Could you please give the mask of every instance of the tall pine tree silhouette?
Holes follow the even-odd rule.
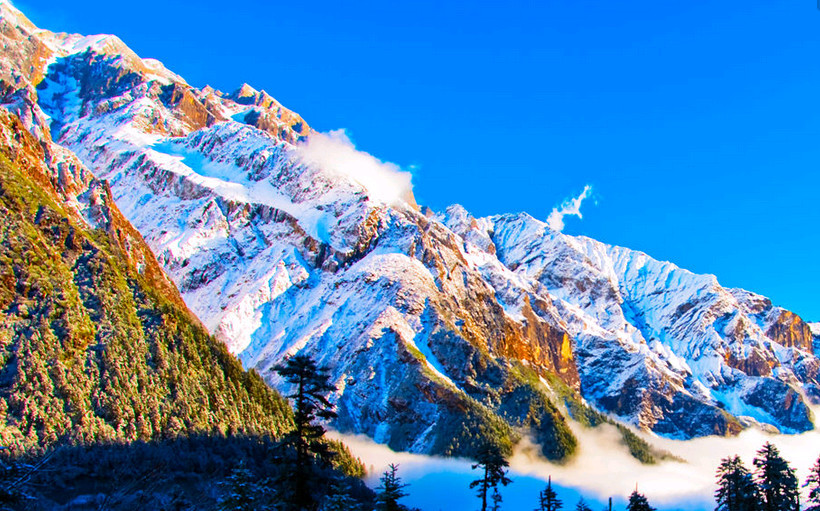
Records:
[[[768,511],[799,511],[799,498],[798,481],[793,470],[780,455],[778,449],[772,444],[767,442],[758,452],[753,462],[756,469],[756,477],[758,486],[763,497],[763,510]]]
[[[283,438],[277,460],[283,468],[282,475],[276,483],[280,494],[280,503],[285,509],[296,510],[311,509],[315,507],[315,493],[311,489],[311,484],[317,484],[318,469],[316,465],[329,466],[333,454],[323,439],[326,430],[319,421],[337,417],[333,406],[324,395],[336,389],[329,382],[329,377],[325,369],[317,367],[316,362],[307,355],[298,354],[289,358],[285,363],[275,366],[274,370],[288,382],[294,386],[294,391],[286,396],[293,401],[294,413],[294,429]]]
[[[499,446],[490,442],[485,442],[479,449],[475,459],[476,463],[472,465],[473,470],[481,468],[483,473],[481,478],[471,482],[469,486],[471,489],[478,488],[477,495],[481,500],[481,511],[487,511],[487,501],[490,490],[497,490],[498,483],[505,486],[513,481],[506,476],[507,472],[505,468],[509,466],[508,462],[505,458]],[[499,492],[494,499],[494,507],[500,507],[501,497]]]
[[[539,492],[539,507],[534,511],[557,511],[562,508],[563,504],[561,500],[557,496],[556,492],[551,488],[551,475],[548,478],[548,483],[545,489]]]
[[[715,499],[717,504],[716,511],[760,511],[762,507],[760,496],[752,475],[738,456],[723,459],[717,470],[718,488],[715,493]]]

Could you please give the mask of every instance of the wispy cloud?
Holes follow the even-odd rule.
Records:
[[[384,162],[373,156],[357,149],[344,130],[334,130],[327,133],[312,134],[306,142],[298,147],[303,160],[309,164],[315,165],[325,170],[343,175],[364,187],[371,199],[391,205],[407,200],[412,194],[411,174],[401,169],[398,165],[388,162]]]
[[[554,207],[546,221],[550,229],[556,231],[561,232],[565,226],[564,221],[564,217],[568,215],[583,218],[580,209],[583,201],[591,195],[592,189],[591,185],[586,185],[579,196],[573,198],[565,199],[560,208]]]

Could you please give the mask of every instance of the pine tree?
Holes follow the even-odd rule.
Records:
[[[315,361],[306,355],[298,354],[273,368],[276,372],[295,387],[293,392],[286,397],[293,400],[295,428],[284,436],[276,455],[276,461],[282,468],[280,476],[276,482],[281,495],[279,504],[286,509],[299,510],[315,508],[317,497],[323,492],[312,491],[311,486],[325,489],[330,484],[326,481],[320,481],[323,477],[319,468],[329,466],[333,453],[324,439],[325,429],[318,421],[331,419],[337,416],[325,395],[336,388],[329,383],[329,376],[324,368],[317,367]]]
[[[221,511],[253,511],[259,508],[260,488],[256,483],[252,472],[246,466],[244,460],[241,460],[224,482],[218,483],[222,490],[222,495],[218,502],[218,509]]]
[[[811,469],[804,485],[809,489],[808,502],[811,505],[804,511],[820,511],[820,458],[819,458]]]
[[[780,455],[778,449],[772,444],[767,442],[757,453],[758,457],[754,458],[754,464],[757,469],[757,482],[763,497],[763,510],[768,511],[799,511],[799,498],[798,481],[793,470]]]
[[[324,395],[337,389],[329,383],[329,376],[325,368],[318,368],[315,361],[306,355],[298,354],[288,359],[284,365],[280,364],[274,368],[277,373],[290,383],[296,386],[294,392],[286,396],[294,401],[294,416],[295,430],[289,435],[296,449],[299,461],[304,464],[312,453],[324,460],[330,460],[326,443],[321,441],[326,431],[323,426],[315,421],[319,419],[326,420],[334,418],[338,415],[333,410],[333,406]]]
[[[752,475],[744,465],[738,456],[723,459],[717,470],[718,488],[715,493],[715,499],[717,504],[716,511],[759,511],[761,507],[760,496]]]
[[[547,487],[539,493],[539,506],[535,511],[556,511],[562,508],[563,504],[561,500],[557,496],[556,492],[551,488],[551,475],[548,479]]]
[[[580,497],[579,500],[576,505],[576,511],[592,511],[592,509],[588,506],[583,497]]]
[[[493,443],[487,442],[481,446],[475,459],[476,463],[472,465],[472,469],[483,468],[483,476],[479,479],[472,481],[469,486],[471,489],[478,488],[477,495],[481,500],[481,511],[487,511],[487,499],[490,489],[496,489],[499,483],[505,486],[513,481],[506,476],[507,472],[504,468],[510,466],[502,453],[500,447]],[[500,505],[501,499],[500,493],[498,495],[496,505]]]
[[[639,493],[637,489],[629,496],[629,501],[627,507],[627,511],[655,511],[655,508],[650,506],[647,499],[643,494]]]
[[[402,483],[401,479],[397,474],[398,465],[394,464],[390,464],[388,470],[384,472],[380,479],[381,483],[377,489],[376,504],[377,511],[397,511],[406,510],[407,507],[397,502],[408,494],[403,489],[409,485]]]

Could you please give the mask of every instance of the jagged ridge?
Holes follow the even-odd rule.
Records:
[[[549,231],[545,225],[523,214],[476,219],[457,206],[440,215],[419,211],[412,202],[384,202],[355,179],[302,159],[298,141],[315,136],[300,117],[246,85],[231,95],[192,87],[156,63],[147,64],[111,37],[82,38],[37,31],[6,8],[2,24],[4,37],[23,54],[46,51],[35,70],[19,70],[4,100],[23,95],[37,100],[26,126],[34,132],[49,130],[98,175],[108,180],[117,203],[143,235],[193,311],[248,367],[256,367],[271,384],[280,384],[269,368],[289,354],[304,350],[330,366],[338,387],[339,429],[365,433],[396,448],[425,452],[466,453],[473,447],[475,428],[509,440],[532,427],[550,456],[560,458],[572,452],[574,441],[559,411],[563,404],[548,376],[553,375],[600,410],[630,424],[675,437],[734,433],[757,420],[789,432],[813,427],[804,395],[817,395],[817,363],[808,327],[797,317],[752,294],[720,287],[713,276],[698,276],[630,250]],[[522,367],[538,377],[523,376]]]

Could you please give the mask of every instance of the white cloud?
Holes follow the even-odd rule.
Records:
[[[344,130],[334,130],[327,133],[312,134],[305,143],[298,146],[299,153],[305,163],[316,166],[324,170],[337,173],[354,181],[366,189],[369,197],[373,200],[390,205],[406,202],[412,195],[411,174],[402,170],[398,165],[388,162],[384,162],[365,152],[357,150]]]
[[[801,482],[806,478],[809,469],[820,456],[820,431],[816,430],[797,435],[784,435],[768,434],[756,429],[748,429],[738,436],[729,438],[712,436],[683,441],[666,439],[647,434],[640,434],[652,445],[676,455],[686,462],[665,461],[655,465],[643,465],[629,455],[614,427],[606,425],[592,429],[583,428],[575,423],[570,423],[579,440],[580,447],[578,455],[568,464],[559,466],[551,464],[532,454],[534,450],[521,445],[510,465],[520,473],[543,478],[552,475],[554,481],[582,490],[586,494],[603,500],[609,496],[626,496],[638,485],[641,492],[662,509],[708,510],[713,508],[716,469],[722,459],[735,454],[740,455],[747,467],[753,470],[752,461],[760,447],[767,441],[777,446],[781,454],[796,471]]]
[[[580,208],[583,201],[591,194],[592,188],[590,185],[586,185],[580,195],[574,198],[564,200],[559,209],[554,207],[546,222],[551,230],[561,232],[564,227],[564,217],[568,215],[575,216],[582,218]]]

